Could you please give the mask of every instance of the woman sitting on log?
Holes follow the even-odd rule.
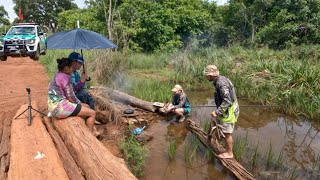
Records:
[[[87,104],[81,103],[81,101],[76,97],[74,93],[70,76],[74,70],[73,65],[74,61],[70,59],[66,58],[57,59],[58,67],[58,71],[52,80],[49,85],[48,96],[48,102],[49,112],[48,116],[50,117],[54,116],[58,118],[65,118],[71,116],[78,116],[86,120],[86,124],[92,133],[94,130],[94,135],[97,135],[97,133],[94,129],[94,125],[96,114],[96,112],[90,108]]]

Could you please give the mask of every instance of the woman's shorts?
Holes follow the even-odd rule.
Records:
[[[185,114],[189,114],[191,112],[191,108],[183,108],[184,115]]]
[[[70,116],[77,116],[81,110],[81,106],[82,108],[81,104],[77,104],[76,108],[75,109]]]

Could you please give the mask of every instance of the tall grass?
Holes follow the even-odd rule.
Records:
[[[237,160],[241,161],[241,159],[242,159],[244,155],[247,150],[248,146],[248,132],[247,132],[245,137],[243,138],[241,137],[237,137],[234,143],[234,155]]]
[[[121,151],[123,152],[124,158],[128,166],[131,171],[135,176],[140,177],[143,175],[143,170],[145,163],[145,161],[148,155],[148,151],[147,148],[143,147],[134,137],[133,135],[128,137],[127,137],[124,142],[121,143],[120,146]]]
[[[259,142],[258,142],[254,150],[254,153],[251,160],[251,166],[253,167],[257,165],[258,163],[258,158],[260,155],[258,147],[259,147]]]
[[[92,76],[93,84],[97,83],[112,86],[115,84],[132,85],[127,92],[132,91],[141,98],[146,100],[155,99],[153,94],[159,95],[162,101],[167,98],[162,97],[167,96],[153,91],[157,86],[160,91],[168,92],[169,86],[179,83],[186,89],[211,88],[212,84],[207,81],[203,75],[203,70],[206,65],[211,64],[217,65],[221,74],[230,78],[234,85],[238,96],[248,98],[252,101],[261,102],[265,104],[275,104],[280,106],[281,110],[290,114],[305,115],[313,119],[320,118],[320,81],[318,77],[320,73],[320,62],[318,53],[320,46],[302,46],[280,51],[276,51],[265,48],[257,49],[246,49],[239,46],[235,46],[227,49],[220,49],[213,47],[204,48],[200,49],[193,43],[186,49],[172,53],[167,53],[145,54],[129,52],[123,53],[115,51],[105,50],[89,50],[83,51],[87,63],[86,67],[89,76]],[[41,57],[41,61],[45,66],[51,78],[56,70],[56,58],[66,57],[72,50],[49,50],[47,55]],[[126,81],[127,76],[148,80],[146,88],[141,86],[143,83],[134,86],[132,82]],[[156,85],[152,82],[158,82],[159,86]],[[139,91],[149,91],[148,93]],[[151,87],[153,90],[147,90]]]
[[[201,144],[200,140],[198,139],[196,135],[192,134],[190,137],[190,140],[186,143],[184,151],[184,158],[186,163],[189,164],[195,159],[198,151],[199,151]]]
[[[176,142],[175,140],[170,140],[172,141],[169,141],[167,152],[168,156],[170,161],[173,161],[175,158],[176,153],[177,149]]]
[[[267,160],[265,161],[267,161],[266,164],[267,168],[270,166],[273,160],[273,155],[274,157],[272,150],[272,146],[271,141],[270,141],[268,149],[266,153]]]

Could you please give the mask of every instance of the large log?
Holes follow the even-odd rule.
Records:
[[[84,173],[86,179],[104,180],[111,179],[136,179],[136,177],[130,172],[125,164],[124,160],[116,157],[109,151],[103,146],[103,144],[94,137],[85,124],[83,119],[76,117],[70,117],[65,119],[54,119],[53,122],[54,126],[66,145],[69,151],[72,155],[78,165]]]
[[[207,134],[200,127],[200,126],[193,121],[189,119],[187,121],[187,127],[192,133],[196,135],[203,144],[211,150],[216,157],[218,157],[217,155],[223,152],[225,152],[224,148],[219,144],[217,143],[212,143],[217,141],[214,140],[210,142],[208,142],[207,138]],[[231,159],[223,159],[217,158],[220,160],[224,167],[231,171],[235,176],[237,178],[241,180],[253,180],[256,178],[239,163],[233,158]]]
[[[106,98],[111,98],[119,102],[121,102],[125,104],[128,104],[134,107],[140,108],[151,112],[155,112],[159,109],[157,107],[153,106],[153,103],[151,102],[145,101],[129,95],[125,93],[115,90],[108,88],[103,87],[101,88],[97,88],[102,91],[101,95],[105,97]]]
[[[60,160],[58,153],[53,143],[51,138],[43,124],[41,116],[38,114],[33,113],[32,123],[29,127],[28,124],[27,117],[23,115],[16,119],[12,120],[11,130],[10,163],[8,175],[8,179],[51,179],[55,180],[57,179],[61,180],[68,179],[67,175]],[[21,113],[29,107],[27,105],[23,105],[17,113],[16,116]],[[44,156],[39,159],[35,159],[37,152],[41,152]],[[33,108],[37,108],[35,104],[33,104]]]
[[[55,145],[62,162],[64,168],[70,180],[84,180],[83,173],[79,167],[77,165],[75,161],[65,145],[63,141],[56,130],[52,127],[52,123],[51,123],[49,118],[48,117],[44,117],[44,123]]]

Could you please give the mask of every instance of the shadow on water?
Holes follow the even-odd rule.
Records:
[[[266,154],[271,144],[275,162],[278,154],[283,151],[284,160],[282,164],[284,174],[272,179],[276,179],[291,176],[290,170],[295,169],[293,173],[297,174],[298,179],[320,179],[319,171],[311,173],[317,164],[319,170],[320,136],[319,132],[320,128],[319,123],[312,122],[305,118],[291,117],[280,113],[270,108],[252,107],[241,107],[241,105],[249,104],[245,101],[239,99],[240,109],[240,115],[233,134],[234,139],[248,136],[249,147],[254,148],[259,144],[260,158],[260,163],[265,164]],[[233,176],[224,169],[216,158],[206,159],[203,146],[191,163],[187,163],[184,156],[185,147],[190,141],[192,134],[190,134],[183,123],[170,124],[168,121],[164,120],[150,126],[148,130],[153,136],[153,140],[147,144],[150,150],[150,156],[146,164],[145,171],[145,175],[142,179],[213,179],[233,179]],[[212,105],[212,91],[208,92],[187,92],[188,96],[193,106],[200,105]],[[210,120],[210,113],[214,107],[193,107],[190,118],[199,122]],[[272,168],[268,168],[260,164],[260,168],[253,173],[260,179],[263,179],[263,172],[277,172],[282,170]],[[169,142],[173,140],[176,142],[176,153],[174,161],[170,161],[167,151]],[[240,162],[249,170],[252,170],[249,159]],[[247,154],[248,158],[253,155]]]

